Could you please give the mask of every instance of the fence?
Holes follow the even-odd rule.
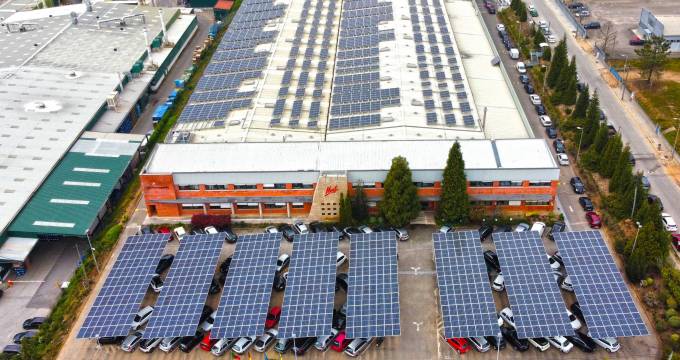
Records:
[[[582,37],[583,38],[587,38],[587,31],[573,15],[569,8],[561,1],[563,0],[554,0],[557,4],[565,14],[566,16],[574,26],[577,32],[578,36]]]

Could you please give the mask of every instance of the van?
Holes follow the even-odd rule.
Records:
[[[530,231],[537,231],[539,234],[539,236],[542,236],[546,227],[545,223],[541,222],[534,222],[531,227]]]
[[[173,229],[173,234],[175,238],[179,241],[181,241],[186,234],[186,230],[181,226]]]
[[[511,48],[509,52],[509,54],[510,58],[515,60],[519,59],[519,52],[517,48]]]

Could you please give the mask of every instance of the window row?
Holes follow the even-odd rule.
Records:
[[[206,191],[223,191],[228,190],[228,186],[225,184],[212,184],[210,185],[204,185]],[[257,184],[233,184],[233,190],[257,190]],[[196,184],[192,184],[190,185],[179,185],[178,189],[182,191],[200,191],[200,185]],[[263,189],[286,189],[287,184],[283,183],[278,183],[274,184],[262,184]],[[291,186],[292,189],[310,189],[314,188],[314,184],[292,183]]]
[[[209,203],[207,205],[208,209],[215,210],[225,210],[232,209],[232,203]],[[245,210],[251,210],[259,208],[259,203],[254,202],[252,203],[236,203],[236,209]],[[198,203],[186,203],[181,205],[182,209],[189,210],[204,210],[204,204]],[[263,209],[285,209],[287,203],[283,202],[281,203],[262,203]],[[295,202],[291,204],[291,209],[303,209],[305,206],[305,204],[301,202]]]

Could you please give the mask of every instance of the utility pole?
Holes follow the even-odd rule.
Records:
[[[579,126],[577,129],[580,130],[579,144],[578,145],[576,159],[577,164],[578,162],[579,156],[580,154],[582,139],[584,128]]]
[[[642,226],[640,223],[641,222],[636,222],[637,230],[636,235],[634,239],[634,243],[633,246],[631,250],[631,256],[634,251],[636,246],[636,243],[638,238],[639,232]]]
[[[626,77],[625,80],[622,81],[622,85],[621,100],[623,101],[624,98],[625,86],[628,79],[628,72],[629,74],[627,67],[628,55],[624,54],[621,54],[625,57],[624,66],[624,72],[626,73]]]

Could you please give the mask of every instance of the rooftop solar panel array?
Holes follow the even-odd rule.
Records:
[[[145,339],[194,335],[206,300],[226,234],[221,232],[216,234],[188,235],[183,237],[156,304],[155,309],[146,327],[144,334]]]
[[[211,338],[215,339],[262,335],[265,330],[264,325],[269,306],[281,238],[281,233],[267,234],[247,234],[239,237],[217,311],[217,315],[211,333]]]
[[[293,243],[293,250],[291,258],[283,303],[281,319],[278,328],[280,338],[292,338],[315,337],[325,335],[330,335],[334,306],[336,263],[337,245],[341,234],[336,232],[330,233],[314,233],[295,235]]]
[[[125,242],[108,276],[77,335],[78,338],[90,338],[124,336],[128,334],[134,317],[139,309],[164,248],[170,238],[170,234],[149,234],[138,236],[131,236]]]
[[[554,237],[559,250],[571,279],[575,294],[585,318],[590,335],[596,338],[635,336],[643,336],[649,333],[620,272],[612,258],[606,244],[599,231],[577,231],[571,232],[554,233]]]
[[[444,324],[444,334],[446,338],[451,338],[489,336],[496,336],[500,331],[497,320],[495,305],[488,280],[488,276],[477,231],[459,231],[446,233],[434,233],[432,236],[434,244],[435,259],[441,311]]]
[[[573,335],[574,333],[567,315],[566,307],[557,284],[554,280],[542,241],[538,232],[533,231],[515,232],[494,233],[493,237],[504,279],[519,338],[528,338]]]
[[[365,234],[352,234],[350,240],[350,264],[348,278],[347,311],[347,320],[346,333],[348,338],[396,336],[400,335],[400,316],[396,233],[388,231]]]

